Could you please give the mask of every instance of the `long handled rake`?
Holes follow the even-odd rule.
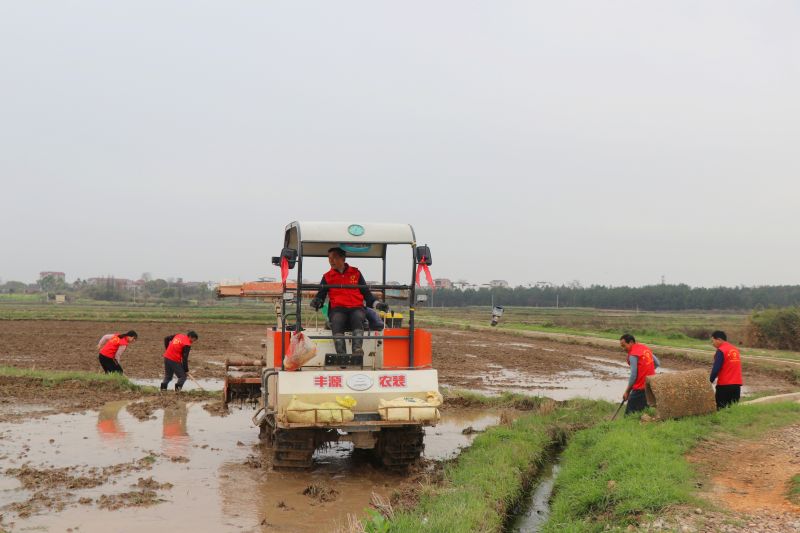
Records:
[[[612,417],[610,419],[610,421],[616,420],[615,419],[620,411],[626,400],[623,399],[616,410]]]

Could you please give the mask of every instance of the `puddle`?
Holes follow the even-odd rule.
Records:
[[[187,378],[182,390],[186,391],[199,390],[201,387],[207,391],[222,391],[224,382],[219,379],[201,379],[195,380],[197,383]],[[129,381],[141,386],[150,386],[155,388],[159,388],[163,378],[153,379],[138,379],[134,378]],[[173,391],[176,382],[176,378],[173,378],[169,385],[169,390]]]
[[[597,400],[618,401],[626,388],[629,374],[628,365],[617,365],[607,359],[593,359],[592,368],[588,370],[575,370],[562,372],[546,377],[535,376],[519,371],[510,369],[494,364],[487,364],[488,374],[480,377],[483,382],[482,389],[494,394],[508,391],[547,397],[560,401],[577,398],[585,398]],[[671,369],[660,367],[658,373],[672,372]]]
[[[99,487],[71,489],[53,488],[51,496],[66,508],[43,509],[21,519],[7,506],[27,500],[32,493],[22,489],[17,478],[0,473],[0,514],[5,514],[5,524],[15,521],[14,530],[105,532],[137,532],[145,530],[194,531],[328,531],[347,524],[347,514],[360,514],[368,507],[373,491],[387,498],[406,477],[374,466],[363,453],[353,453],[350,443],[338,443],[315,454],[315,467],[309,472],[273,472],[261,466],[271,452],[259,442],[257,429],[251,426],[252,409],[233,409],[228,417],[214,417],[204,410],[201,403],[177,404],[154,412],[154,419],[140,421],[127,411],[125,401],[108,403],[99,411],[75,414],[59,414],[15,424],[0,423],[2,471],[27,465],[38,470],[68,467],[70,476],[82,476],[93,469],[131,463],[149,456],[155,459],[151,468],[143,470],[120,470]],[[425,458],[439,460],[453,457],[475,437],[461,433],[468,425],[478,432],[499,422],[499,414],[478,410],[444,410],[442,422],[434,428],[426,428]],[[157,490],[157,497],[165,501],[149,507],[125,507],[112,511],[98,508],[97,500],[105,495],[116,495],[134,490],[139,478],[151,478],[157,482],[173,484],[171,488]],[[325,501],[302,494],[311,484],[336,490],[332,501]],[[80,498],[94,500],[88,504],[79,503]]]
[[[553,490],[554,485],[560,466],[557,462],[549,462],[544,466],[538,479],[538,483],[527,501],[526,509],[521,512],[513,523],[509,530],[516,533],[534,533],[539,531],[548,518],[550,513],[550,500]]]
[[[455,411],[443,411],[442,419],[436,427],[425,428],[425,447],[424,456],[429,459],[440,460],[450,459],[458,455],[460,449],[469,446],[475,435],[474,433],[466,435],[461,432],[469,426],[476,432],[480,432],[491,426],[498,424],[500,419],[499,413],[483,410],[462,409]]]

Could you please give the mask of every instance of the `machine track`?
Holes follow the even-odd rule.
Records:
[[[273,467],[278,468],[298,468],[303,469],[312,467],[313,454],[317,446],[316,430],[310,429],[298,429],[294,430],[278,429],[275,433],[273,441]]]
[[[377,457],[384,466],[391,470],[403,470],[419,458],[424,448],[423,440],[424,432],[422,426],[407,426],[399,428],[385,428],[380,432],[375,450]]]
[[[277,429],[272,436],[271,443],[273,450],[273,467],[284,469],[307,469],[312,466],[314,451],[323,444],[338,440],[338,435],[335,430],[317,429]],[[269,434],[269,426],[265,433]],[[268,437],[267,442],[271,442]]]

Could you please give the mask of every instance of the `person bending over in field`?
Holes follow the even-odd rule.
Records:
[[[97,348],[99,353],[99,361],[104,373],[118,373],[122,374],[123,370],[119,362],[122,354],[126,349],[129,344],[136,341],[138,336],[135,331],[131,330],[125,333],[113,333],[104,335],[98,342]]]
[[[160,388],[164,392],[175,374],[178,379],[175,385],[175,391],[179,392],[182,388],[186,380],[189,369],[188,361],[189,359],[189,352],[193,343],[198,340],[198,336],[196,332],[188,330],[187,334],[175,334],[164,338],[165,351],[163,355],[164,359],[165,372],[165,376]]]
[[[632,334],[623,334],[620,339],[620,346],[627,354],[627,361],[630,367],[630,374],[628,384],[623,396],[623,401],[628,400],[625,415],[644,410],[648,406],[645,391],[646,377],[656,373],[655,369],[659,367],[660,363],[656,357],[646,345],[637,342]]]

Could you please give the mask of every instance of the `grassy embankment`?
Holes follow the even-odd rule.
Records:
[[[98,384],[105,388],[114,390],[138,392],[143,394],[158,393],[159,389],[155,387],[138,385],[132,382],[122,374],[104,374],[92,372],[76,371],[54,371],[23,369],[14,367],[0,366],[0,378],[14,378],[27,381],[49,389],[68,382],[81,384],[90,388]],[[196,391],[183,391],[181,394],[197,398],[204,398],[221,396],[219,391]]]
[[[709,340],[711,331],[720,329],[726,331],[733,342],[740,343],[745,331],[749,314],[742,313],[702,312],[645,312],[575,308],[507,308],[496,330],[517,330],[595,338],[616,341],[622,333],[631,333],[643,342],[678,348],[693,349],[714,352]],[[418,313],[420,321],[432,325],[450,325],[464,327],[489,327],[490,315],[488,308],[467,307],[463,308],[421,308]],[[784,356],[790,359],[800,359],[797,352],[748,348],[748,353],[779,357]]]
[[[510,424],[497,426],[476,437],[472,445],[455,460],[444,467],[444,483],[424,486],[421,490],[418,504],[412,509],[396,512],[390,520],[374,514],[366,524],[367,531],[417,532],[422,531],[438,532],[500,531],[507,519],[507,515],[524,494],[526,485],[530,481],[553,447],[564,442],[568,434],[578,427],[587,427],[611,412],[613,406],[605,402],[573,401],[559,404],[546,399],[537,399],[538,409],[519,417]],[[502,398],[487,398],[476,395],[455,393],[473,405],[513,406],[520,397],[512,395]]]
[[[551,410],[544,409],[519,417],[509,425],[490,428],[454,461],[446,466],[442,483],[421,487],[418,504],[411,509],[395,512],[390,519],[373,513],[364,525],[367,531],[396,532],[436,531],[441,532],[501,531],[513,506],[524,493],[525,483],[546,458],[548,449],[568,437],[569,443],[562,457],[562,469],[557,480],[551,518],[545,526],[545,531],[580,531],[595,532],[625,528],[629,525],[648,521],[676,504],[704,505],[695,496],[696,475],[684,455],[703,439],[721,435],[746,438],[799,421],[800,405],[791,403],[759,405],[741,405],[711,415],[643,425],[636,416],[607,423],[605,419],[614,407],[606,402],[566,402]],[[450,392],[450,401],[461,399],[472,405],[513,406],[518,397],[488,398],[472,393]],[[800,492],[799,475],[788,491]],[[580,425],[592,428],[575,431]]]
[[[592,532],[639,523],[675,504],[690,503],[697,504],[695,493],[696,474],[683,456],[702,440],[712,436],[755,437],[766,431],[799,422],[800,406],[794,402],[762,405],[739,405],[711,415],[642,425],[635,417],[612,423],[602,423],[593,428],[579,432],[572,438],[562,457],[562,468],[556,483],[551,517],[543,529],[547,532],[574,531]]]

